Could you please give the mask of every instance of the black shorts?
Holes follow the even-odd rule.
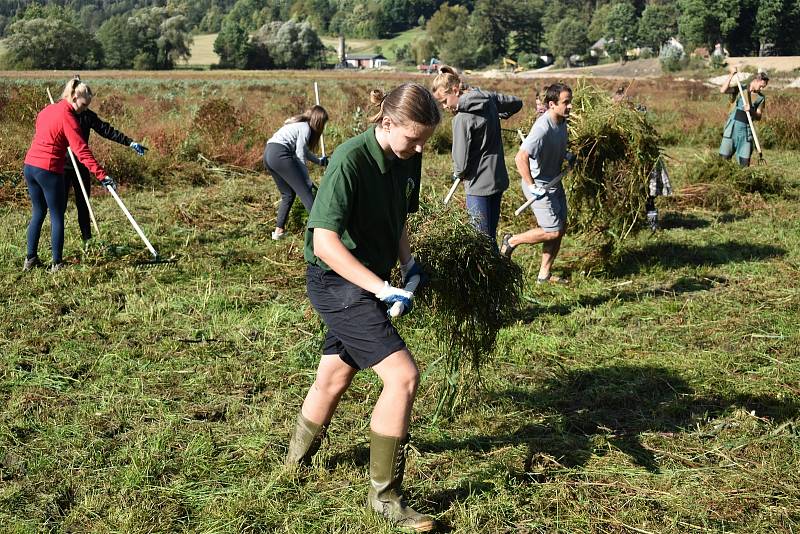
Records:
[[[328,328],[322,349],[322,355],[338,354],[344,363],[359,370],[374,366],[393,353],[405,349],[406,345],[387,315],[388,307],[371,293],[348,281],[332,271],[326,271],[314,265],[307,265],[307,292],[313,307],[320,315]]]

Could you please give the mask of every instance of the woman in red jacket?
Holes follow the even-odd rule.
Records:
[[[25,158],[23,171],[32,205],[32,217],[27,232],[27,254],[22,271],[41,265],[38,255],[38,245],[45,214],[50,210],[52,262],[51,271],[55,272],[63,267],[62,254],[64,239],[64,215],[66,207],[66,191],[64,173],[64,164],[67,148],[71,148],[76,158],[88,168],[104,186],[110,186],[116,189],[116,184],[95,159],[83,138],[78,124],[77,115],[89,107],[93,94],[88,86],[74,78],[67,83],[61,100],[44,108],[37,116],[34,137]]]

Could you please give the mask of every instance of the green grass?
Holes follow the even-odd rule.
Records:
[[[414,40],[424,35],[424,29],[418,27],[401,32],[389,39],[346,39],[346,45],[348,53],[361,54],[366,54],[375,53],[379,47],[382,54],[391,62],[395,60],[394,48],[408,44]],[[336,50],[338,46],[338,37],[322,37],[323,44]]]
[[[206,186],[122,190],[123,198],[161,254],[179,259],[175,267],[136,267],[148,255],[110,197],[97,193],[92,199],[103,233],[90,251],[81,254],[73,207],[68,208],[66,258],[71,267],[59,273],[20,272],[29,207],[26,202],[0,204],[0,511],[2,532],[391,532],[389,526],[363,509],[368,483],[368,419],[381,384],[371,372],[360,373],[345,396],[314,468],[297,478],[280,468],[290,428],[315,371],[322,329],[305,296],[300,228],[294,221],[288,240],[270,241],[278,193],[266,174],[211,175]],[[796,152],[768,151],[767,159],[791,184],[789,197],[758,200],[727,213],[662,206],[663,231],[643,233],[628,242],[619,262],[598,276],[573,271],[571,288],[536,286],[540,248],[520,248],[513,256],[526,273],[523,310],[501,332],[493,361],[484,370],[482,391],[475,391],[452,420],[432,422],[440,375],[438,346],[419,309],[397,323],[420,364],[423,378],[412,420],[413,446],[405,482],[411,501],[456,533],[579,532],[797,532],[800,527],[800,416],[800,291],[799,157]],[[426,156],[423,194],[438,203],[448,187],[449,154]],[[514,184],[505,197],[501,232],[523,230],[531,218],[509,215],[522,198]],[[676,190],[699,150],[679,145],[670,149]],[[568,235],[556,268],[569,271],[576,254]],[[46,258],[49,230],[45,224],[41,251]],[[463,210],[462,191],[451,206]]]

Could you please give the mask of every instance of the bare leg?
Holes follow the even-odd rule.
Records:
[[[560,249],[562,238],[560,234],[556,239],[549,240],[544,242],[540,269],[538,276],[539,279],[547,279],[550,275],[550,271],[556,257]]]
[[[302,415],[311,422],[318,424],[327,424],[331,419],[343,394],[349,386],[357,370],[343,362],[338,355],[323,355],[320,362],[315,380],[308,392],[302,407]]]
[[[373,410],[371,421],[371,428],[374,432],[387,436],[403,437],[407,434],[410,415],[419,381],[419,371],[409,350],[405,349],[392,354],[373,367],[383,383],[383,389]]]
[[[508,240],[512,247],[515,247],[520,244],[534,244],[560,239],[564,234],[560,232],[547,232],[538,227],[519,234],[514,235]]]

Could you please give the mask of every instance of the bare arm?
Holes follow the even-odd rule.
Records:
[[[515,161],[517,169],[523,180],[527,185],[533,184],[533,178],[531,174],[529,163],[530,156],[526,150],[523,149],[518,151],[515,157]]]
[[[340,237],[336,232],[321,228],[314,228],[313,237],[314,254],[338,274],[350,282],[372,293],[379,293],[384,288],[384,281],[357,260],[341,241]],[[403,241],[401,237],[401,251]]]
[[[765,107],[765,103],[763,101],[762,103],[755,111],[752,115],[752,119],[755,121],[758,121],[762,119],[764,107]]]
[[[730,73],[729,77],[724,83],[720,89],[720,93],[727,93],[731,85],[734,75],[737,75],[738,73],[737,69],[734,67],[730,69]]]

